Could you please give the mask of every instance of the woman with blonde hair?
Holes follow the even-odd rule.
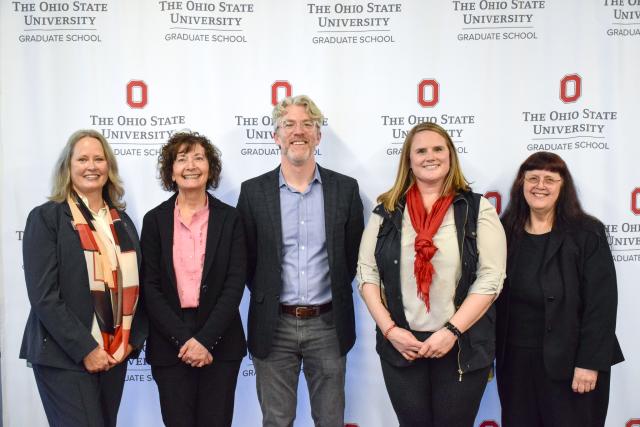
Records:
[[[28,217],[23,239],[23,254],[25,278],[31,308],[24,334],[20,356],[31,364],[48,421],[52,425],[115,426],[126,375],[127,360],[141,349],[147,334],[147,323],[138,306],[138,270],[140,259],[138,236],[134,225],[124,210],[122,182],[119,177],[116,160],[105,138],[95,130],[80,130],[71,135],[55,167],[50,201],[32,210]]]
[[[377,326],[376,340],[386,387],[401,426],[472,426],[483,394],[494,355],[494,301],[501,289],[505,275],[506,243],[503,229],[493,206],[478,194],[472,193],[462,173],[454,145],[446,131],[435,123],[422,123],[409,131],[403,146],[396,181],[390,190],[380,195],[363,235],[360,249],[357,274],[361,294]]]

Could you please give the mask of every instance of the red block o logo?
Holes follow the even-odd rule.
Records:
[[[498,423],[496,421],[490,420],[485,420],[478,426],[481,427],[500,427]]]
[[[581,94],[581,77],[577,74],[570,75],[566,75],[561,81],[560,86],[560,99],[565,103],[571,103],[575,102],[580,98]]]
[[[631,194],[631,211],[636,215],[640,215],[640,187],[638,187],[633,190]]]
[[[640,419],[634,418],[636,419],[630,419],[625,425],[625,427],[640,427]]]
[[[127,85],[127,104],[132,108],[140,109],[146,107],[148,99],[147,94],[147,86],[145,82],[141,80],[131,80]]]
[[[421,106],[426,107],[434,107],[439,101],[439,86],[438,82],[434,79],[424,79],[419,83],[418,88],[418,102]],[[425,92],[428,86],[430,89],[431,95],[430,99],[425,99]]]
[[[499,192],[495,191],[489,191],[484,194],[484,197],[487,199],[491,202],[493,198],[493,203],[492,203],[495,207],[498,214],[499,215],[501,214],[502,202],[501,194]]]
[[[284,89],[284,97],[290,97],[292,94],[292,89],[291,84],[287,81],[277,81],[272,84],[271,91],[271,102],[274,107],[281,99],[278,95],[279,89]]]

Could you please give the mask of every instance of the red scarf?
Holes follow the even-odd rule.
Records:
[[[416,254],[414,265],[414,273],[416,280],[418,297],[424,301],[428,312],[430,310],[429,295],[429,290],[435,270],[431,262],[431,260],[438,248],[433,244],[433,237],[438,230],[442,222],[447,211],[453,200],[453,195],[445,196],[441,196],[434,204],[429,214],[427,214],[420,192],[415,183],[409,190],[407,196],[407,205],[412,225],[417,234],[414,245]]]

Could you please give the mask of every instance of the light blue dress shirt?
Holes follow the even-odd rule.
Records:
[[[283,286],[280,298],[281,302],[286,305],[318,305],[332,301],[325,227],[324,203],[321,176],[316,165],[314,177],[305,192],[299,192],[287,184],[281,170],[279,177],[280,203],[283,240],[283,253],[282,278]]]

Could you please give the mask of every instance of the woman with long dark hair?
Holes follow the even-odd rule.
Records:
[[[497,335],[497,379],[502,408],[502,427],[553,426],[604,426],[609,396],[610,367],[624,359],[615,335],[617,300],[616,274],[603,223],[584,212],[578,199],[574,182],[565,162],[556,153],[538,152],[531,155],[520,167],[511,189],[510,201],[502,217],[508,243],[507,279],[502,294],[498,300]]]

